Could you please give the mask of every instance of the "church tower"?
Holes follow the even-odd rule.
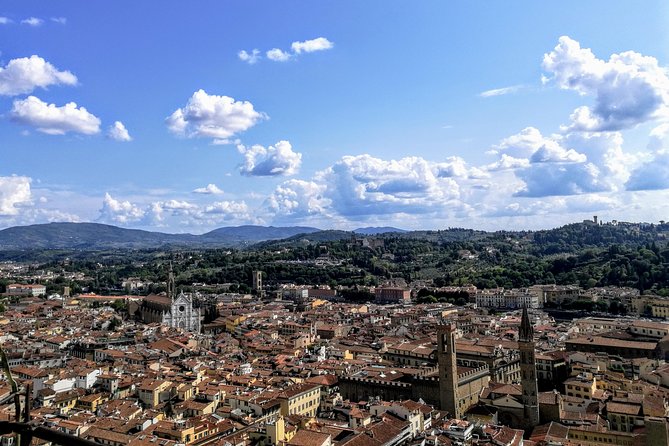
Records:
[[[451,324],[447,324],[439,327],[437,332],[438,340],[438,349],[437,354],[439,374],[440,409],[449,413],[451,417],[460,419],[462,416],[458,402],[458,382],[456,356],[455,341],[455,327]]]
[[[167,297],[171,299],[171,301],[174,301],[175,295],[176,297],[175,286],[175,282],[174,275],[172,267],[172,263],[170,261],[169,265],[169,269],[167,285]]]
[[[524,417],[525,427],[529,429],[539,424],[538,388],[536,368],[535,353],[534,333],[532,325],[530,321],[526,305],[523,309],[521,323],[519,329],[519,344],[522,392],[522,401],[524,408]]]

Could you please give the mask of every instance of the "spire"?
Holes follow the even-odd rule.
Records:
[[[534,338],[533,339],[534,334],[533,327],[530,321],[526,305],[523,305],[523,309],[519,331],[519,340],[521,341],[532,342]]]

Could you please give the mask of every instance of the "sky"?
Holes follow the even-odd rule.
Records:
[[[66,1],[1,0],[0,5],[0,228],[58,221],[86,221],[174,233],[203,233],[218,227],[250,224],[348,229],[370,226],[392,226],[405,229],[475,228],[489,230],[550,228],[596,216],[603,220],[656,222],[669,219],[669,5],[666,1],[621,2],[601,1],[345,1]]]

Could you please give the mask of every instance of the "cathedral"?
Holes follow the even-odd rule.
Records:
[[[174,277],[172,270],[170,265],[170,270],[167,285],[167,291],[166,295],[150,295],[145,298],[139,310],[140,316],[143,322],[148,323],[159,323],[174,328],[179,328],[191,332],[200,332],[200,308],[193,308],[193,303],[191,298],[182,292],[176,295]]]

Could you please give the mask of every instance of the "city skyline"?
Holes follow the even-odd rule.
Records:
[[[542,5],[526,2],[478,5],[429,2],[411,6],[384,2],[321,2],[316,4],[232,3],[204,2],[196,8],[174,3],[90,3],[70,1],[47,5],[30,2],[6,2],[0,12],[0,128],[3,161],[0,165],[0,227],[55,221],[89,221],[157,231],[202,233],[221,226],[252,224],[348,229],[367,226],[392,226],[404,229],[436,229],[455,226],[489,230],[549,228],[597,215],[603,220],[657,221],[666,219],[669,199],[669,34],[665,29],[669,6],[657,1],[644,6],[597,2]]]

